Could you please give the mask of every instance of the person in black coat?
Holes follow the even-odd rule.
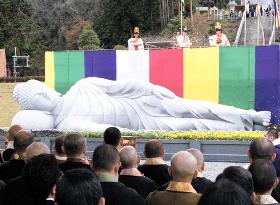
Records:
[[[105,200],[102,196],[102,189],[100,183],[98,179],[94,173],[87,169],[79,168],[81,169],[73,169],[66,172],[56,184],[56,197],[55,195],[57,205],[70,205],[68,204],[75,205],[105,205]]]
[[[7,134],[4,138],[6,148],[1,154],[1,162],[9,161],[14,153],[15,152],[13,144],[14,140],[14,136],[21,130],[24,129],[19,125],[14,125],[10,127]]]
[[[150,140],[149,142],[145,144],[144,153],[147,159],[145,160],[144,164],[139,166],[138,169],[145,176],[151,179],[159,186],[161,186],[170,181],[173,178],[169,175],[168,170],[169,166],[163,161],[164,151],[165,153],[164,148],[162,144],[159,140]]]
[[[94,151],[92,159],[92,166],[94,171],[98,177],[101,183],[103,194],[107,205],[140,205],[144,204],[144,200],[135,190],[130,188],[126,186],[122,183],[118,181],[118,172],[120,165],[120,156],[118,151],[113,145],[104,144],[97,147]]]
[[[91,170],[91,168],[87,159],[86,154],[87,149],[86,146],[86,140],[81,134],[77,133],[69,133],[64,137],[64,141],[63,145],[65,153],[67,157],[67,160],[63,163],[59,165],[60,170],[64,173],[67,171],[72,169],[83,168],[90,170]]]
[[[57,164],[54,156],[50,154],[41,154],[28,160],[23,170],[22,175],[9,181],[5,189],[4,204],[9,205],[27,205],[34,204],[39,205],[54,204],[54,187],[61,174]]]
[[[20,176],[24,167],[25,163],[24,158],[25,160],[25,154],[26,149],[29,145],[33,143],[34,139],[33,135],[29,132],[24,130],[20,130],[14,137],[14,146],[15,152],[12,156],[11,160],[7,161],[0,165],[0,180],[3,180],[6,184],[11,179]]]
[[[137,191],[137,193],[141,195],[145,199],[149,193],[157,189],[159,189],[158,188],[154,181],[144,176],[140,172],[137,168],[138,164],[140,160],[140,156],[137,153],[134,147],[130,146],[126,146],[121,149],[120,154],[121,165],[122,169],[119,176],[119,181],[123,183],[127,186]]]

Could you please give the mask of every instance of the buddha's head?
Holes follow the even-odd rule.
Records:
[[[13,94],[13,96],[19,104],[21,108],[21,109],[28,110],[37,110],[50,112],[56,107],[58,102],[59,102],[61,94],[52,89],[45,84],[39,81],[35,80],[30,80],[28,81],[23,83],[19,83],[14,89]]]

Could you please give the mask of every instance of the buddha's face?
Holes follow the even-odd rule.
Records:
[[[56,107],[58,102],[59,102],[60,97],[59,96],[52,92],[46,92],[48,93],[40,92],[42,93],[38,93],[34,94],[34,95],[31,100],[31,104],[32,104],[35,110],[46,111],[51,112]]]
[[[41,82],[34,80],[30,80],[25,83],[21,83],[16,86],[14,90],[13,95],[15,97],[22,109],[27,110],[35,110],[46,111],[50,112],[56,107],[60,100],[60,94],[54,90],[50,88],[45,84]]]

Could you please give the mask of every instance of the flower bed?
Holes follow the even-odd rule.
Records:
[[[248,162],[247,151],[251,141],[257,138],[260,138],[264,136],[264,132],[234,131],[227,132],[221,131],[198,131],[176,132],[146,131],[123,131],[122,136],[130,136],[126,140],[134,139],[134,144],[138,153],[144,158],[143,152],[145,144],[147,143],[149,139],[160,139],[165,148],[165,160],[169,160],[173,154],[181,150],[185,150],[189,148],[195,148],[201,150],[204,155],[206,161]],[[58,130],[34,130],[33,133],[38,141],[44,142],[52,150],[54,149],[55,137],[66,132]],[[103,143],[102,132],[80,132],[83,136],[87,137],[88,156],[92,156],[93,150],[99,145]],[[0,129],[0,137],[5,135],[8,129]],[[0,148],[4,149],[4,142],[0,139]]]
[[[145,139],[174,139],[197,140],[231,140],[246,141],[250,141],[264,136],[264,132],[260,131],[196,131],[174,132],[150,131],[123,131],[122,134],[124,136],[133,136]],[[55,137],[61,134],[69,132],[68,131],[52,130],[34,130],[33,133],[36,137]],[[85,132],[81,132],[82,135],[88,138],[102,138],[102,132],[95,132],[87,131]],[[7,130],[0,129],[0,136],[4,136]]]

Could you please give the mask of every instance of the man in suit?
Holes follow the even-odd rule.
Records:
[[[63,145],[65,153],[67,157],[67,160],[63,163],[59,165],[60,170],[64,173],[69,170],[77,168],[85,168],[91,170],[89,163],[86,156],[87,147],[86,146],[86,140],[81,134],[77,133],[70,133],[65,136]]]

